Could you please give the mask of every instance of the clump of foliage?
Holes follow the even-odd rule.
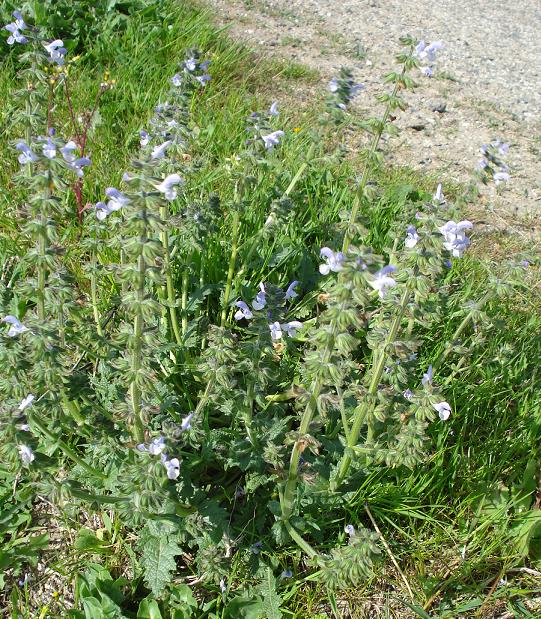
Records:
[[[262,556],[263,536],[278,547],[296,544],[330,591],[364,581],[382,556],[377,533],[344,521],[346,535],[329,544],[319,526],[322,511],[341,519],[356,489],[377,471],[404,477],[426,461],[450,417],[457,414],[446,393],[462,366],[485,347],[486,305],[512,288],[493,275],[479,299],[462,290],[454,269],[470,245],[471,221],[461,221],[442,193],[415,193],[386,227],[383,243],[370,243],[371,224],[380,196],[371,180],[383,163],[378,147],[383,134],[393,133],[392,113],[407,106],[401,93],[415,85],[409,74],[440,47],[404,37],[397,70],[386,77],[392,89],[379,97],[384,107],[381,117],[358,122],[371,135],[352,201],[325,227],[323,248],[311,239],[297,190],[305,175],[314,173],[314,161],[342,157],[344,147],[328,153],[321,134],[329,124],[340,129],[352,121],[348,105],[360,89],[347,69],[331,82],[322,124],[308,139],[305,159],[294,171],[286,167],[282,153],[296,137],[284,126],[277,103],[248,117],[240,139],[232,139],[229,155],[219,162],[201,145],[213,131],[197,124],[195,108],[205,106],[213,66],[198,49],[188,49],[155,111],[133,139],[140,144],[115,187],[99,187],[101,199],[81,209],[80,182],[92,164],[80,135],[61,137],[61,127],[52,128],[52,112],[66,90],[51,86],[51,66],[60,84],[68,51],[60,39],[49,39],[40,13],[16,14],[7,31],[21,51],[17,122],[10,137],[21,168],[12,178],[22,197],[14,208],[26,252],[17,265],[8,264],[2,280],[0,354],[3,368],[1,446],[6,486],[23,477],[25,488],[8,510],[20,514],[21,506],[44,496],[70,520],[81,510],[98,514],[105,524],[100,537],[88,529],[80,531],[75,547],[92,554],[106,554],[121,527],[131,535],[130,553],[148,596],[140,602],[138,616],[160,616],[160,600],[167,599],[171,617],[200,616],[214,607],[197,602],[181,577],[193,576],[209,590],[218,591],[227,616],[281,617],[282,600],[277,592],[276,565]],[[77,577],[76,617],[125,612],[128,581],[113,578],[105,567],[94,564]],[[241,595],[231,595],[232,566],[252,587]],[[434,328],[447,332],[439,351],[424,352]],[[4,560],[13,580],[19,577],[22,564],[15,555]],[[77,244],[70,243],[74,198],[78,205]],[[199,179],[210,173],[223,177],[219,192]],[[253,195],[265,182],[270,190],[254,204]],[[44,542],[32,541],[26,559]]]

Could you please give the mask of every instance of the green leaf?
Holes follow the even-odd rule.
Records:
[[[264,615],[265,609],[264,604],[260,598],[252,598],[241,596],[237,596],[229,601],[224,610],[223,619],[260,619],[266,615]]]
[[[156,600],[146,598],[140,603],[137,615],[137,619],[163,619],[163,618]]]
[[[144,571],[144,579],[146,584],[155,596],[160,596],[166,586],[170,581],[171,575],[176,569],[175,557],[182,552],[174,538],[167,536],[155,537],[157,536],[150,536],[142,540],[140,545],[140,549],[142,553],[141,561]]]
[[[270,567],[267,567],[263,578],[261,582],[257,587],[257,591],[263,596],[264,616],[267,619],[281,619],[283,615],[280,609],[282,600],[276,591],[276,579]]]

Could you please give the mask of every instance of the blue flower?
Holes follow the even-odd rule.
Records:
[[[111,213],[119,210],[123,207],[130,203],[130,199],[117,189],[113,188],[107,188],[105,194],[110,198],[109,203],[99,202],[94,206],[97,210],[96,216],[100,221],[105,219]]]
[[[181,430],[184,431],[191,429],[191,419],[193,418],[194,412],[190,413],[185,417],[183,419],[181,423]]]
[[[184,64],[185,68],[189,71],[193,71],[196,69],[197,63],[196,59],[192,57],[184,62]]]
[[[25,142],[22,141],[16,144],[16,149],[22,152],[18,157],[19,163],[23,165],[29,163],[36,162],[39,158],[29,147]]]
[[[299,296],[295,291],[295,287],[299,284],[299,281],[295,280],[288,287],[285,294],[285,299],[288,300],[293,299]]]
[[[433,408],[437,411],[441,420],[445,421],[449,419],[451,412],[451,407],[447,402],[443,401],[443,402],[432,404]]]
[[[243,301],[237,301],[234,305],[240,309],[234,314],[234,319],[238,321],[244,319],[252,319],[253,315],[247,304]]]
[[[49,43],[43,42],[43,45],[49,54],[49,62],[55,62],[59,67],[63,65],[65,61],[65,57],[67,50],[63,45],[63,40],[57,39]]]
[[[167,460],[165,456],[162,456],[162,462],[167,471],[167,475],[168,479],[173,480],[177,479],[180,473],[180,463],[178,459],[174,458]]]
[[[404,243],[406,248],[414,248],[420,239],[420,237],[418,234],[416,229],[414,225],[409,225],[407,228],[406,238]]]
[[[378,291],[379,298],[384,298],[385,295],[389,288],[396,286],[396,281],[391,277],[388,276],[388,273],[396,271],[396,267],[392,265],[388,265],[375,274],[375,278],[368,282],[371,287]]]
[[[26,408],[30,407],[35,399],[35,396],[32,394],[28,394],[20,403],[18,407],[18,411],[23,412]]]
[[[289,321],[291,322],[283,323],[281,326],[283,330],[285,330],[289,337],[295,337],[296,335],[297,330],[302,328],[302,323],[298,321]]]
[[[331,272],[339,272],[342,268],[342,262],[344,261],[345,257],[342,252],[333,252],[329,247],[323,247],[320,251],[320,256],[326,259],[326,264],[319,265],[319,270],[322,275],[326,275]]]
[[[162,145],[157,146],[152,150],[151,155],[151,159],[155,159],[162,158],[165,156],[165,152],[166,150],[170,145],[172,143],[171,140],[168,140],[161,144]]]
[[[196,75],[196,80],[203,86],[205,86],[207,82],[208,82],[211,80],[211,76],[208,74],[203,74],[205,75],[197,76]]]
[[[353,525],[349,524],[347,525],[345,525],[344,529],[345,533],[349,535],[350,537],[354,535],[355,535],[355,529]]]
[[[271,339],[274,341],[281,339],[282,335],[282,329],[280,324],[277,320],[276,322],[269,324],[270,333],[271,335]]]
[[[271,105],[269,110],[269,114],[273,116],[277,116],[279,115],[278,104],[275,100]]]
[[[8,315],[2,318],[0,322],[4,322],[10,325],[7,334],[8,337],[14,337],[28,331],[27,327],[19,321],[19,319],[12,315]]]
[[[260,136],[264,142],[265,148],[268,150],[272,150],[276,146],[280,144],[280,138],[284,136],[284,131],[278,130],[269,134]]]
[[[282,572],[280,577],[283,579],[287,579],[292,577],[293,576],[293,572],[291,570],[287,569]]]
[[[140,139],[140,145],[143,147],[148,145],[152,138],[148,132],[144,130],[139,131]]]
[[[19,452],[22,463],[26,466],[30,464],[35,458],[33,451],[26,445],[22,444],[17,447]]]
[[[473,225],[470,221],[466,220],[457,223],[451,220],[439,228],[440,233],[444,236],[444,240],[443,247],[452,252],[453,257],[462,257],[464,252],[470,244],[470,240],[465,236],[465,230],[471,229]]]
[[[170,201],[174,200],[177,196],[177,192],[175,186],[183,183],[183,179],[177,174],[170,174],[159,184],[155,186],[160,192],[164,194],[165,198]]]
[[[11,33],[7,40],[8,45],[13,45],[15,42],[23,44],[29,40],[19,31],[26,29],[26,25],[20,12],[15,11],[11,14],[16,18],[14,22],[8,24],[4,27],[7,31]]]
[[[423,374],[422,383],[423,386],[426,387],[429,385],[431,386],[432,385],[433,375],[433,369],[432,365],[429,365],[427,372]]]
[[[70,166],[76,173],[78,177],[83,177],[84,173],[82,168],[91,165],[91,160],[86,157],[81,157],[72,162]]]
[[[61,154],[66,162],[71,163],[75,161],[76,157],[74,153],[78,148],[77,144],[73,140],[69,140],[60,150]]]
[[[43,155],[49,159],[52,159],[56,157],[56,145],[50,137],[49,137],[46,142],[43,146]]]
[[[266,304],[266,294],[264,284],[260,282],[260,292],[256,296],[252,303],[252,307],[256,310],[260,310],[264,308]]]

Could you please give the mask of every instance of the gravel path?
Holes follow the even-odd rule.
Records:
[[[349,66],[366,86],[357,103],[361,112],[374,112],[373,96],[381,91],[382,75],[393,66],[393,56],[399,49],[398,36],[409,33],[428,41],[443,40],[446,49],[439,54],[435,77],[430,79],[419,76],[417,92],[406,94],[410,107],[396,121],[403,130],[399,137],[388,144],[388,156],[393,160],[438,173],[443,180],[468,181],[480,157],[479,148],[484,143],[500,138],[511,144],[508,162],[511,168],[511,180],[505,189],[497,193],[492,186],[483,190],[478,203],[480,216],[503,229],[511,228],[525,237],[537,236],[541,229],[541,178],[539,161],[541,153],[541,3],[537,0],[393,0],[207,0],[219,21],[229,26],[231,35],[251,46],[307,65],[318,70],[322,77],[321,88],[340,66]]]

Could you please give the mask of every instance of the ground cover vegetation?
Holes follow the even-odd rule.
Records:
[[[382,80],[380,118],[359,118],[350,112],[351,99],[364,87],[344,68],[306,111],[298,111],[279,102],[292,83],[307,88],[314,75],[300,67],[260,61],[216,30],[204,10],[180,2],[28,2],[4,8],[0,175],[2,186],[1,362],[1,581],[5,614],[14,617],[238,617],[415,616],[426,617],[493,616],[502,609],[518,617],[534,616],[530,601],[538,592],[539,535],[538,482],[540,411],[538,363],[541,350],[538,266],[528,247],[510,246],[496,255],[452,203],[461,191],[386,165],[380,149],[381,137],[394,134],[393,116],[407,106],[407,90],[437,74],[436,55],[441,45],[405,37],[397,43],[397,70]],[[483,147],[478,179],[504,186],[513,175],[504,162],[508,146],[498,137]],[[365,149],[350,153],[345,136],[355,131],[367,136]]]

